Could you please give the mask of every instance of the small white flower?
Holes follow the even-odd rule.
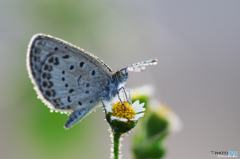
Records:
[[[116,120],[124,122],[137,121],[138,121],[139,118],[144,116],[145,107],[144,109],[143,107],[145,103],[141,103],[138,100],[133,103],[131,107],[128,102],[124,101],[123,100],[124,107],[121,102],[118,102],[112,105],[110,105],[107,101],[103,100],[103,104],[105,109],[107,112],[107,113],[111,113],[111,115],[110,119],[112,120]]]
[[[181,130],[182,126],[182,124],[179,118],[176,114],[176,113],[171,110],[168,106],[155,100],[152,100],[150,104],[149,105],[149,109],[150,107],[151,111],[156,113],[161,117],[165,118],[169,123],[168,130],[172,133],[179,132]]]

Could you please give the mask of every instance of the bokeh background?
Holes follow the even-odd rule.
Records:
[[[170,106],[179,116],[183,124],[181,132],[171,136],[165,144],[168,149],[167,159],[174,158],[193,158],[197,159],[208,158],[215,158],[210,156],[210,150],[225,151],[240,151],[240,68],[240,1],[226,0],[177,1],[141,0],[75,0],[71,1],[63,0],[54,1],[50,0],[33,1],[29,0],[0,0],[0,90],[0,159],[7,159],[62,159],[69,158],[76,159],[80,158],[89,159],[97,158],[101,159],[109,158],[110,151],[109,147],[111,143],[108,130],[108,126],[104,119],[103,109],[99,108],[68,131],[63,126],[68,116],[60,113],[53,113],[38,99],[28,76],[26,65],[26,53],[28,44],[32,36],[37,33],[45,33],[66,40],[91,52],[103,60],[115,70],[122,68],[133,63],[154,58],[159,58],[159,65],[148,67],[146,71],[141,73],[131,73],[126,87],[130,88],[149,83],[153,84],[156,89],[154,97]],[[131,159],[131,134],[124,137],[123,146],[123,158]]]

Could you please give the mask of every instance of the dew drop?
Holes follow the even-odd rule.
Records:
[[[50,112],[52,113],[53,111],[51,108]]]

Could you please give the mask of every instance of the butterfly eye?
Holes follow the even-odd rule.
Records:
[[[117,73],[117,77],[120,83],[121,82],[123,81],[123,75],[119,70]]]
[[[124,73],[122,72],[119,73],[123,76],[124,76]]]

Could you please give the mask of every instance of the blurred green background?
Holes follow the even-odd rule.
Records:
[[[166,144],[168,148],[167,158],[193,158],[197,159],[210,158],[210,150],[223,151],[239,151],[240,115],[240,84],[240,49],[239,45],[240,39],[240,9],[239,11],[240,1],[221,1],[217,0],[189,1],[159,1],[155,0],[141,1],[133,0],[129,1],[125,0],[118,1],[108,0],[71,1],[61,0],[57,1],[49,0],[34,1],[26,0],[1,0],[0,5],[0,87],[1,91],[0,98],[0,159],[7,159],[48,159],[52,158],[63,159],[67,158],[78,159],[109,158],[111,141],[109,137],[108,126],[104,119],[104,113],[100,107],[71,129],[65,130],[63,126],[68,116],[60,113],[53,113],[38,99],[28,76],[26,66],[26,53],[28,44],[32,36],[37,33],[49,34],[81,47],[102,59],[115,70],[120,69],[130,64],[158,57],[160,63],[156,66],[148,67],[144,73],[130,73],[127,87],[134,87],[149,83],[154,84],[156,89],[155,97],[168,104],[178,115],[182,120],[183,128],[180,133],[170,137]],[[131,134],[123,139],[123,158],[131,159],[130,146]]]

